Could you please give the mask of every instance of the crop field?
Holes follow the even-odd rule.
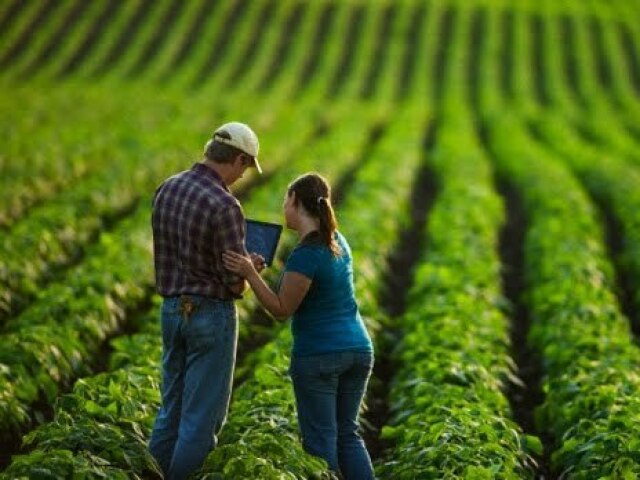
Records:
[[[162,180],[200,160],[203,146],[216,126],[235,119],[250,124],[260,137],[263,174],[250,173],[232,187],[248,217],[282,223],[281,200],[289,181],[306,171],[319,171],[332,183],[339,227],[352,245],[358,302],[376,349],[376,364],[361,417],[361,428],[379,479],[640,479],[640,1],[625,0],[0,0],[0,479],[150,479],[162,477],[146,447],[160,400],[161,335],[151,247],[151,197]],[[299,439],[292,386],[287,371],[292,340],[288,323],[270,319],[249,292],[239,304],[240,328],[234,392],[227,423],[197,479],[333,479],[324,462],[305,453]],[[273,283],[297,238],[286,231],[267,277]]]

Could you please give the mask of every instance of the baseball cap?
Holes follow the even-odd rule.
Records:
[[[238,122],[230,122],[222,125],[216,129],[211,139],[234,147],[243,152],[253,157],[255,167],[261,175],[262,170],[258,161],[259,144],[257,136],[253,130],[248,125]]]

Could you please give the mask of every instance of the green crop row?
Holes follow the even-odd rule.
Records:
[[[381,435],[393,444],[377,469],[381,477],[406,478],[532,478],[528,453],[541,454],[541,443],[536,437],[525,436],[511,418],[510,405],[503,391],[510,382],[520,383],[513,373],[514,366],[509,353],[508,320],[504,314],[505,302],[501,293],[500,260],[498,253],[498,234],[505,216],[502,202],[493,189],[489,163],[475,141],[473,129],[463,108],[445,119],[437,133],[435,149],[429,154],[429,163],[439,185],[437,200],[429,216],[423,257],[416,269],[407,309],[402,318],[403,338],[393,351],[398,365],[390,393],[391,419]]]
[[[560,475],[574,478],[590,478],[608,476],[627,478],[640,473],[640,444],[637,440],[637,426],[640,419],[640,378],[637,374],[640,358],[630,338],[627,321],[620,312],[613,290],[612,267],[606,258],[601,229],[592,205],[576,181],[558,161],[534,143],[519,125],[517,118],[502,113],[485,119],[484,123],[499,175],[517,191],[522,201],[528,224],[525,241],[525,259],[526,301],[531,313],[532,327],[529,336],[530,343],[541,353],[544,373],[543,386],[546,398],[536,415],[539,430],[550,432],[555,441],[551,455],[552,465]]]
[[[59,398],[56,403],[53,421],[42,425],[24,437],[23,444],[32,449],[29,454],[15,456],[10,466],[0,476],[7,479],[30,478],[35,474],[48,475],[53,478],[111,478],[118,479],[141,478],[158,478],[162,475],[146,447],[149,432],[160,401],[160,359],[162,351],[160,325],[158,321],[159,309],[157,304],[150,314],[136,319],[142,329],[139,333],[115,339],[111,344],[113,350],[109,359],[109,372],[78,380],[75,384],[72,392]]]
[[[631,91],[632,87],[629,83],[630,66],[623,56],[623,47],[620,37],[621,24],[606,16],[613,15],[610,9],[606,11],[596,4],[598,15],[558,18],[552,5],[546,4],[538,13],[540,33],[539,39],[527,34],[524,21],[518,24],[522,43],[519,47],[518,63],[515,68],[520,86],[518,101],[525,110],[536,109],[533,78],[531,71],[533,42],[537,39],[540,43],[537,49],[541,58],[541,69],[536,74],[548,97],[545,105],[562,111],[561,117],[565,117],[580,126],[583,132],[607,145],[612,152],[638,161],[637,144],[628,134],[626,123],[638,121],[638,100]],[[571,44],[566,41],[565,34],[572,38]]]
[[[139,208],[136,213],[111,234],[104,234],[93,248],[95,256],[75,269],[66,281],[50,287],[40,296],[39,301],[9,322],[0,338],[1,390],[9,397],[0,406],[0,430],[3,434],[19,432],[30,421],[29,406],[42,395],[48,402],[56,397],[60,385],[68,384],[74,378],[87,372],[102,340],[117,330],[124,317],[124,309],[132,309],[139,305],[152,286],[151,264],[147,261],[151,247],[146,230],[132,228],[136,223],[146,225],[148,218],[147,208]]]
[[[80,180],[98,169],[109,165],[108,147],[123,143],[123,134],[129,126],[125,123],[117,124],[123,117],[120,109],[108,108],[90,112],[78,107],[72,114],[85,117],[72,128],[62,128],[57,117],[62,109],[69,108],[68,91],[60,90],[40,96],[19,88],[11,97],[0,97],[1,108],[5,113],[0,120],[0,129],[4,138],[2,152],[0,156],[0,228],[6,229],[25,215],[33,206],[54,196],[62,190],[70,188]],[[90,126],[98,123],[114,124],[114,128],[98,136]],[[11,108],[16,101],[25,109],[18,112]],[[83,102],[91,103],[94,99],[89,95],[83,95]],[[38,136],[28,133],[38,131]]]
[[[482,70],[483,82],[482,110],[496,112],[484,122],[492,134],[492,150],[497,151],[497,163],[501,178],[523,196],[531,223],[526,243],[528,291],[525,299],[534,316],[534,326],[529,337],[530,344],[543,354],[545,404],[537,411],[538,432],[550,432],[556,442],[548,447],[553,468],[571,478],[591,478],[609,474],[620,478],[636,475],[638,446],[633,443],[632,425],[637,421],[637,402],[629,401],[629,394],[637,396],[638,380],[634,376],[637,353],[631,346],[626,322],[618,310],[613,290],[611,265],[606,261],[601,232],[587,198],[572,179],[522,131],[512,124],[518,122],[505,111],[513,106],[503,102],[487,71],[490,64],[485,62]],[[602,127],[608,132],[616,129],[603,124],[602,112],[609,112],[601,99],[592,105],[593,110],[586,115],[580,102],[580,90],[573,89],[562,52],[563,36],[561,19],[552,15],[543,17],[544,81],[552,103],[570,118]],[[517,51],[519,61],[515,70],[519,83],[524,83],[517,108],[537,118],[532,94],[530,44],[522,43]],[[560,119],[554,119],[554,125],[539,128],[556,130],[554,137],[557,146],[566,142],[575,145],[570,138],[560,137]],[[576,56],[579,64],[587,49],[581,48]],[[580,159],[572,159],[569,163],[586,165]],[[585,69],[579,76],[592,75],[592,71]],[[603,94],[592,90],[592,95]],[[547,15],[552,9],[547,5]]]
[[[620,61],[616,62],[622,46],[611,41],[605,45],[605,33],[613,28],[610,22],[600,22],[591,17],[590,19],[577,19],[573,22],[576,35],[576,49],[575,54],[579,92],[579,97],[583,100],[590,112],[587,116],[574,110],[571,117],[583,130],[588,135],[606,142],[611,153],[629,158],[640,164],[640,158],[637,154],[638,144],[628,134],[626,123],[630,121],[636,123],[640,119],[637,99],[633,100],[624,94],[624,82],[628,75]],[[562,80],[557,77],[558,71],[550,70],[550,75],[556,75],[548,80],[554,86]],[[621,106],[626,111],[624,115],[620,114]]]
[[[126,147],[138,141],[129,133],[140,128],[137,122],[150,123],[157,117],[162,118],[163,112],[156,107],[151,110],[147,104],[142,109],[137,97],[125,100],[121,96],[108,102],[101,101],[105,91],[101,89],[88,92],[80,85],[69,85],[68,88],[56,89],[53,96],[36,96],[32,89],[21,89],[16,92],[20,97],[4,97],[6,112],[2,120],[10,141],[4,148],[0,165],[6,174],[3,178],[2,198],[6,198],[7,205],[1,218],[12,212],[25,210],[21,203],[31,203],[47,198],[64,187],[71,186],[73,179],[88,170],[114,162],[114,154],[126,152],[129,157],[141,157],[134,151],[128,151]],[[116,36],[125,26],[121,20],[108,25],[99,39]],[[90,18],[84,18],[75,21],[82,24],[81,30],[88,30],[86,38],[94,34],[91,21],[98,22],[102,15]],[[84,2],[64,2],[64,8],[60,8],[58,3],[53,4],[49,16],[62,11],[66,17],[70,6]],[[122,8],[117,8],[113,15],[118,17],[134,15],[130,6],[138,2],[129,2]],[[95,12],[104,14],[112,2],[95,2],[100,8]],[[42,29],[51,37],[56,29],[54,24],[48,27],[48,17]],[[90,156],[92,142],[102,146],[103,150]],[[155,10],[170,11],[171,2],[166,1],[157,3],[163,7]],[[138,120],[135,109],[146,112],[148,117]],[[107,124],[120,128],[101,130],[107,134],[96,134]],[[61,128],[59,117],[61,111],[65,111],[65,121]],[[193,16],[194,8],[184,8],[180,10]],[[5,88],[16,90],[15,86],[7,82]],[[153,15],[148,15],[145,20],[152,23]],[[37,139],[33,138],[34,127],[39,134]],[[75,109],[67,104],[72,97]],[[33,115],[23,115],[26,107]],[[133,120],[130,125],[125,126],[126,120]],[[184,34],[188,33],[183,26],[180,31]],[[180,103],[185,100],[181,91]],[[16,104],[22,106],[19,110],[15,108]],[[76,94],[81,90],[81,98]],[[119,141],[119,145],[112,144]]]
[[[415,271],[406,312],[400,320],[403,338],[393,351],[397,367],[390,393],[391,418],[381,435],[391,446],[377,466],[380,477],[407,478],[533,478],[529,453],[541,454],[540,439],[522,434],[521,428],[512,420],[509,402],[502,390],[511,382],[520,383],[513,373],[514,363],[510,356],[509,323],[504,311],[506,301],[502,296],[498,236],[504,217],[503,203],[494,190],[490,165],[478,144],[465,97],[469,94],[467,79],[472,53],[468,47],[471,42],[472,8],[458,7],[451,27],[453,40],[447,45],[439,121],[434,149],[428,153],[428,164],[438,184],[438,195],[428,218],[423,252]],[[485,50],[493,50],[494,37],[486,39]]]
[[[44,153],[46,159],[63,175],[66,170],[74,171],[73,160],[75,155],[69,146],[76,142],[80,146],[78,154],[85,155],[78,168],[95,161],[97,167],[92,174],[74,183],[48,202],[41,205],[3,234],[3,241],[0,247],[0,318],[5,318],[26,305],[39,291],[55,270],[74,262],[97,235],[111,224],[131,211],[145,192],[152,191],[163,176],[177,168],[178,163],[186,154],[185,139],[193,139],[193,134],[177,127],[171,121],[179,107],[168,103],[153,108],[151,103],[139,99],[139,93],[133,91],[116,101],[109,99],[100,91],[88,91],[81,98],[92,106],[78,109],[81,113],[69,115],[69,123],[63,129],[57,128],[57,135],[70,137],[60,142],[46,137],[46,131],[55,132],[56,117],[37,113],[27,122],[11,128],[13,137],[29,137],[39,116],[43,117],[44,147],[32,142],[33,154]],[[64,108],[71,109],[78,98],[69,96],[69,90],[62,88],[48,105],[59,113]],[[26,148],[13,161],[28,168],[30,156]],[[33,182],[38,182],[46,172],[35,172]],[[71,155],[70,159],[57,161],[65,152]],[[112,132],[105,136],[97,133],[106,128]],[[30,184],[17,182],[27,190]],[[108,127],[111,122],[117,125],[112,128]]]
[[[632,287],[640,285],[640,216],[640,171],[619,158],[597,148],[584,143],[568,125],[552,114],[545,114],[535,119],[535,128],[545,139],[554,151],[558,152],[566,163],[574,170],[589,191],[611,214],[620,231],[615,233],[621,236],[620,241],[622,246],[619,267],[629,280],[633,296],[631,300],[635,310],[640,309],[640,289]]]
[[[319,72],[311,78],[311,82],[346,73],[337,89],[349,96],[377,96],[378,90],[386,96],[398,78],[386,64],[401,61],[403,55],[412,62],[411,49],[406,40],[409,21],[418,4],[414,1],[380,2],[375,5],[361,5],[356,2],[277,2],[257,1],[242,9],[235,1],[213,7],[215,15],[208,11],[206,2],[179,6],[169,0],[149,3],[134,1],[122,5],[104,1],[93,2],[87,7],[75,0],[52,5],[45,16],[35,7],[23,12],[13,22],[32,25],[31,17],[42,17],[36,34],[31,37],[15,34],[5,41],[17,51],[4,77],[9,78],[29,76],[31,81],[44,82],[51,78],[95,78],[97,72],[101,72],[101,82],[106,85],[136,79],[142,82],[157,82],[182,90],[188,86],[215,92],[227,90],[253,92],[269,90],[272,82],[302,89],[307,85],[296,85],[303,77],[302,69],[309,60],[304,56],[313,46],[313,31],[323,9],[329,5],[339,12],[334,15],[340,18],[336,27],[341,37],[346,35],[345,16],[361,8],[363,14],[356,46],[332,42],[325,36],[323,49],[328,52],[338,46],[343,58],[350,56],[349,62],[341,66],[335,64],[330,75],[322,77]],[[230,42],[224,39],[225,22],[233,23],[236,41]],[[191,39],[193,30],[205,34],[201,42]],[[212,44],[219,47],[215,53],[204,47]],[[319,55],[319,63],[326,62],[324,55]],[[295,28],[296,39],[289,38]]]
[[[638,162],[637,144],[612,109],[620,106],[615,102],[621,102],[628,106],[632,112],[637,105],[637,99],[630,97],[629,86],[622,74],[626,67],[621,56],[621,44],[614,39],[616,25],[609,22],[599,22],[592,17],[576,22],[577,42],[580,46],[575,53],[577,65],[581,68],[581,98],[587,99],[592,114],[585,115],[577,109],[571,92],[562,74],[562,66],[555,49],[549,49],[546,81],[554,109],[545,111],[529,109],[528,113],[533,130],[574,170],[591,194],[605,209],[619,227],[619,231],[615,232],[621,245],[621,259],[617,263],[623,277],[628,279],[632,293],[631,303],[634,307],[640,305],[640,299],[632,286],[640,284],[640,252],[637,247],[640,242],[640,228],[636,213],[640,207],[640,179],[637,169],[632,163]],[[595,73],[589,77],[588,72],[595,72],[597,63],[605,63],[610,81],[614,84],[613,90],[609,95]],[[600,48],[587,47],[600,42]],[[552,44],[554,39],[549,37],[547,45]],[[603,52],[608,52],[607,58],[602,58]]]

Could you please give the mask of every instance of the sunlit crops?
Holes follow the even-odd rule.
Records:
[[[233,187],[249,217],[281,222],[281,196],[291,178],[316,169],[333,183],[340,226],[353,247],[358,299],[376,346],[376,367],[362,424],[380,478],[637,478],[640,474],[640,147],[640,4],[634,1],[444,0],[440,1],[146,0],[4,0],[0,5],[0,462],[3,478],[154,478],[160,475],[145,447],[158,404],[161,343],[151,255],[150,200],[156,186],[169,174],[191,167],[214,128],[227,120],[247,121],[259,134],[264,176],[249,175]],[[324,463],[304,452],[298,439],[294,400],[286,372],[291,338],[287,327],[264,317],[251,294],[239,303],[241,326],[235,391],[228,422],[199,476],[205,478],[330,478]],[[281,243],[272,282],[296,239],[288,233]]]

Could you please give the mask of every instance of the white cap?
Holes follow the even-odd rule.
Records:
[[[234,147],[247,154],[253,157],[254,161],[254,165],[260,174],[263,172],[258,162],[259,143],[257,136],[249,126],[243,123],[237,122],[230,122],[224,124],[216,129],[211,139]]]

